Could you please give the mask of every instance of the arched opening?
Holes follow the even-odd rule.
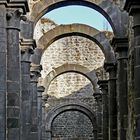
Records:
[[[46,116],[46,132],[47,138],[52,139],[52,133],[53,123],[57,117],[63,113],[72,111],[70,112],[75,111],[76,111],[76,114],[75,114],[77,117],[77,111],[82,113],[83,116],[83,114],[87,116],[86,119],[88,118],[89,120],[87,121],[92,123],[92,129],[93,129],[92,131],[94,135],[94,139],[92,140],[97,140],[97,127],[95,115],[91,108],[89,106],[79,103],[65,103],[67,104],[62,104],[57,107],[54,108],[49,112],[48,113]],[[90,130],[89,132],[91,132]],[[85,127],[84,128],[85,130]]]
[[[43,85],[45,86],[45,93],[47,93],[49,87],[52,81],[59,76],[66,73],[70,73],[72,72],[80,74],[84,76],[90,81],[93,86],[93,88],[95,92],[99,92],[99,88],[97,84],[98,81],[95,71],[91,71],[87,68],[83,66],[75,64],[63,64],[65,65],[61,65],[61,66],[54,69],[45,77],[43,81]]]
[[[94,0],[94,2],[90,0],[87,1],[83,0],[82,1],[78,0],[74,1],[76,0],[66,1],[60,0],[56,2],[50,2],[50,1],[46,3],[45,1],[41,1],[36,3],[33,8],[32,11],[33,11],[31,15],[31,17],[34,21],[35,19],[35,25],[39,19],[44,15],[49,12],[55,9],[67,6],[74,5],[80,5],[91,8],[97,11],[103,15],[108,21],[114,30],[115,30],[115,28],[112,21],[110,16],[105,12],[108,12],[103,9],[108,5],[108,6],[112,5],[115,6],[112,2],[108,1],[104,1],[100,0],[99,2],[95,2]],[[35,11],[36,10],[38,11]]]
[[[61,66],[64,64],[66,64],[71,65],[69,64],[80,65],[86,67],[91,71],[98,69],[98,68],[103,66],[105,59],[104,55],[102,51],[98,45],[92,41],[84,37],[76,36],[73,36],[69,37],[65,37],[56,41],[49,46],[44,52],[41,58],[41,64],[43,69],[41,73],[43,78],[51,71],[52,71]]]
[[[127,25],[127,21],[128,15],[127,16],[126,12],[122,12],[117,5],[115,5],[113,1],[105,0],[94,1],[90,0],[71,0],[72,1],[66,0],[58,0],[57,2],[51,1],[46,1],[42,0],[42,1],[37,2],[33,5],[32,12],[30,16],[31,19],[34,23],[35,26],[37,22],[42,16],[51,11],[58,8],[71,5],[80,5],[88,7],[93,9],[97,11],[103,15],[107,20],[110,24],[112,28],[115,35],[119,37],[126,36],[127,34],[126,29]],[[115,20],[118,19],[117,21]]]
[[[97,83],[96,79],[94,84],[93,86],[91,82],[84,76],[80,74],[73,72],[67,72],[65,73],[61,73],[63,74],[59,75],[52,80],[49,86],[47,93],[50,97],[51,98],[52,96],[52,99],[57,98],[55,99],[66,98],[68,99],[72,98],[72,100],[80,100],[80,98],[86,98],[84,97],[92,98],[93,95],[97,87]],[[49,104],[49,99],[48,102]],[[93,87],[94,86],[94,89]]]
[[[53,29],[44,34],[39,40],[38,43],[38,47],[36,51],[35,52],[34,56],[31,58],[36,59],[37,63],[36,61],[35,64],[40,64],[40,60],[43,52],[55,41],[62,38],[70,36],[75,36],[73,35],[80,36],[90,39],[94,42],[96,42],[99,47],[100,47],[103,52],[105,56],[106,62],[110,62],[114,63],[115,61],[115,57],[114,52],[105,33],[99,33],[99,31],[89,26],[80,24],[73,24],[71,25],[63,25],[56,27]],[[37,59],[38,57],[38,61]]]
[[[72,140],[94,140],[93,126],[92,123],[88,117],[83,113],[79,111],[76,111],[72,110],[70,111],[66,111],[60,114],[53,120],[52,125],[52,140],[56,140],[57,139],[61,140],[65,139]]]
[[[95,10],[91,8],[83,6],[79,6],[73,5],[71,6],[67,6],[55,9],[49,12],[42,17],[44,19],[46,18],[51,20],[55,22],[58,26],[59,25],[63,24],[64,25],[76,23],[80,24],[84,24],[90,26],[99,30],[100,31],[109,31],[113,32],[112,29],[112,28],[109,23],[104,16]]]

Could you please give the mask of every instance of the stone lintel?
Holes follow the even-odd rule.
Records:
[[[139,12],[140,14],[140,1],[138,0],[126,0],[125,4],[124,9],[125,10],[131,15],[132,15],[137,12]]]
[[[23,14],[27,14],[25,13],[29,12],[29,7],[28,0],[0,0],[0,4],[3,4],[7,6],[5,7],[14,8],[22,8],[23,10]]]
[[[123,51],[127,52],[128,50],[128,38],[113,38],[111,44],[113,47],[116,53],[117,52]]]

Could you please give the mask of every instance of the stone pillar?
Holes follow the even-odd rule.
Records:
[[[134,47],[134,81],[135,95],[135,99],[134,103],[135,109],[136,128],[136,132],[135,137],[136,140],[140,140],[140,1],[138,0],[127,0],[125,4],[125,5],[124,9],[128,12],[130,13],[128,14],[132,16],[134,21],[133,25],[134,33],[134,44],[135,42]]]
[[[102,80],[98,81],[98,83],[102,91],[102,131],[103,135],[102,133],[103,137],[103,140],[108,140],[109,138],[109,134],[108,136],[109,128],[108,130],[109,124],[109,119],[108,104],[108,81],[106,80]]]
[[[52,140],[52,131],[50,130],[46,130],[46,139],[48,140]]]
[[[22,39],[20,43],[21,49],[21,75],[22,85],[21,90],[22,88],[21,95],[21,138],[19,139],[24,140],[28,140],[29,138],[31,123],[31,99],[32,97],[30,87],[30,62],[31,64],[30,57],[32,53],[33,55],[33,47],[34,49],[33,41],[29,40],[24,40]]]
[[[44,92],[45,88],[42,86],[38,86],[37,90],[38,92],[37,105],[38,110],[37,108],[38,112],[37,113],[38,115],[37,114],[38,117],[38,140],[42,140],[42,93]],[[44,121],[43,123],[45,123]]]
[[[19,37],[20,25],[21,15],[23,14],[23,10],[20,8],[7,8],[7,128],[8,126],[7,133],[7,139],[10,140],[19,140],[20,138],[20,104],[21,86],[21,67],[20,58],[19,41]]]
[[[101,98],[101,93],[94,93],[93,96],[95,97],[96,103],[96,109],[97,107],[96,112],[97,127],[97,138],[98,140],[102,140],[102,108],[101,104],[102,100],[101,101],[102,96]]]
[[[6,72],[7,56],[7,41],[6,24],[6,8],[4,4],[0,4],[0,138],[1,140],[5,140],[6,138],[6,97],[7,91],[6,80],[7,70]]]
[[[116,93],[116,64],[112,63],[105,63],[104,66],[107,72],[109,72],[108,89],[109,105],[109,140],[117,140],[117,108]]]
[[[45,106],[46,103],[49,97],[49,96],[45,94],[46,95],[42,95],[42,140],[46,140],[47,139],[47,135],[48,133],[46,131],[46,126],[44,125],[47,125],[43,122],[46,122],[46,118],[44,117],[46,117]]]
[[[117,70],[117,95],[118,113],[117,117],[118,121],[118,140],[122,140],[126,139],[127,124],[128,110],[128,106],[127,95],[128,97],[127,90],[127,75],[128,57],[128,39],[126,38],[113,38],[112,42],[112,46],[114,47],[115,52],[117,52]]]
[[[40,72],[42,68],[41,65],[39,65],[31,64],[31,71],[30,69],[31,73],[31,90],[32,98],[32,102],[31,115],[32,113],[31,117],[32,115],[31,126],[30,135],[30,139],[38,140],[38,123],[37,108],[37,87],[38,79],[41,75]]]

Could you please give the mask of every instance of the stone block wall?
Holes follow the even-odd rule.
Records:
[[[93,129],[92,123],[91,122],[87,116],[80,112],[76,111],[67,111],[63,113],[56,118],[55,119],[52,125],[52,140],[60,140],[58,139],[65,140],[94,140]]]
[[[94,91],[91,82],[85,77],[79,74],[73,73],[66,73],[64,74],[59,76],[51,83],[47,93],[50,96],[47,102],[46,106],[46,110],[47,112],[51,110],[53,108],[61,104],[68,103],[66,104],[75,103],[82,103],[87,105],[93,110],[95,110],[95,100],[93,96]]]

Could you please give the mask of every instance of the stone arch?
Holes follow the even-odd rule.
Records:
[[[69,25],[62,25],[58,26],[51,30],[45,33],[39,40],[37,44],[37,49],[35,51],[34,55],[32,57],[33,63],[38,64],[40,64],[41,57],[43,52],[47,49],[47,47],[55,41],[61,38],[74,35],[82,36],[87,38],[97,43],[97,44],[101,49],[103,52],[105,56],[105,61],[108,62],[114,63],[115,61],[115,57],[114,52],[111,46],[109,41],[104,32],[100,32],[94,28],[87,25],[81,24],[71,24]]]
[[[56,68],[55,68],[44,78],[43,82],[44,88],[45,86],[45,91],[47,91],[49,87],[49,86],[54,79],[60,75],[65,73],[72,72],[78,73],[81,74],[91,81],[92,84],[95,92],[98,93],[100,92],[99,88],[97,83],[98,81],[96,74],[94,70],[92,71],[91,71],[87,68],[83,66],[75,64],[64,64],[60,66]]]
[[[33,11],[32,12],[30,16],[31,20],[36,24],[39,19],[46,13],[54,9],[65,6],[70,5],[81,5],[89,7],[96,10],[102,14],[109,22],[113,29],[114,33],[116,37],[123,37],[127,35],[127,20],[128,16],[126,12],[122,12],[117,5],[114,4],[114,2],[107,0],[75,0],[77,1],[73,0],[69,1],[70,0],[54,0],[56,1],[48,0],[41,0],[34,4],[34,5],[31,11]]]
[[[67,111],[79,111],[86,115],[91,121],[92,124],[94,129],[93,132],[94,132],[95,140],[97,140],[97,126],[95,114],[90,107],[84,104],[78,103],[72,103],[66,104],[67,103],[63,104],[62,104],[58,106],[50,111],[48,113],[46,116],[46,132],[48,140],[51,140],[51,136],[52,124],[55,118],[60,114]]]

